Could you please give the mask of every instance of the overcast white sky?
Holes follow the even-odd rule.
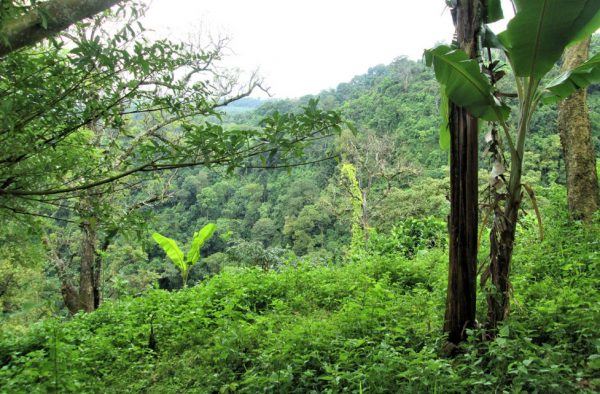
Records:
[[[249,71],[259,68],[274,97],[296,97],[308,94],[315,94],[324,89],[332,88],[356,75],[365,73],[369,68],[378,64],[388,64],[396,57],[404,55],[416,60],[421,58],[424,49],[431,47],[438,41],[449,41],[453,33],[451,17],[442,0],[235,0],[152,0],[144,25],[174,38],[181,37],[196,26],[202,25],[215,35],[226,35],[232,39],[230,46],[234,52],[228,62]]]

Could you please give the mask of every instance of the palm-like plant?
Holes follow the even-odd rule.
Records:
[[[491,210],[494,216],[490,237],[490,266],[482,273],[482,284],[490,277],[495,290],[488,295],[488,323],[493,329],[508,311],[509,278],[510,266],[518,216],[524,191],[532,197],[533,191],[521,182],[526,138],[529,131],[533,112],[539,103],[554,103],[591,84],[600,82],[600,53],[578,67],[545,84],[544,80],[567,46],[585,38],[600,28],[600,2],[596,0],[514,0],[516,15],[508,24],[506,31],[496,36],[488,28],[482,27],[482,41],[489,50],[500,50],[506,58],[515,77],[515,86],[518,109],[516,131],[512,132],[509,122],[509,107],[499,99],[508,95],[496,91],[493,85],[505,72],[495,69],[499,62],[490,60],[490,64],[481,66],[477,60],[471,60],[464,51],[446,46],[441,46],[425,52],[426,63],[434,68],[436,77],[447,100],[466,109],[472,116],[495,123],[487,138],[495,144],[494,148],[497,153],[505,150],[497,148],[501,141],[496,138],[496,124],[502,131],[510,156],[510,163],[504,163],[501,154],[497,154],[490,180],[490,190],[495,197]],[[494,20],[501,18],[500,0],[487,0],[484,4],[488,12],[492,10],[497,14]],[[447,146],[449,139],[446,119],[441,131],[441,144]],[[442,113],[448,115],[448,108],[443,108]],[[481,72],[482,67],[491,80]]]
[[[194,233],[191,246],[186,256],[178,246],[176,241],[170,238],[164,236],[156,232],[152,234],[152,237],[165,252],[170,259],[179,269],[181,273],[183,282],[183,288],[187,287],[187,283],[189,272],[192,266],[200,260],[200,255],[201,249],[205,242],[212,237],[216,229],[216,225],[210,222],[199,231]]]

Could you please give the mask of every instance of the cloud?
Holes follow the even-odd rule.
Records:
[[[231,47],[235,55],[226,60],[231,64],[246,70],[260,69],[272,91],[277,97],[295,97],[307,94],[314,94],[348,80],[354,76],[365,72],[374,65],[391,62],[395,58],[403,55],[419,60],[424,49],[439,41],[451,39],[453,31],[450,15],[444,11],[444,2],[439,0],[404,1],[374,0],[367,2],[363,0],[255,0],[251,1],[243,0],[154,0],[148,13],[145,24],[158,31],[181,37],[194,25],[201,24],[215,34],[223,34],[232,38]]]

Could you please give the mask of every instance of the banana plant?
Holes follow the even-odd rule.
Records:
[[[192,266],[200,260],[200,255],[201,249],[205,242],[212,237],[216,229],[216,225],[210,222],[199,231],[194,233],[189,251],[186,256],[173,239],[166,237],[155,231],[152,235],[153,238],[157,243],[165,252],[169,258],[179,269],[181,273],[183,282],[183,287],[186,289],[189,272]]]
[[[600,81],[600,53],[575,69],[562,75],[546,84],[542,84],[546,76],[559,60],[565,48],[587,37],[600,28],[600,0],[514,0],[515,15],[509,22],[506,30],[496,36],[485,26],[482,30],[482,40],[490,51],[497,50],[503,53],[514,75],[518,110],[515,131],[509,123],[509,107],[502,101],[515,94],[505,94],[497,91],[493,83],[503,75],[494,71],[498,61],[485,65],[470,59],[464,51],[447,46],[441,46],[425,51],[425,63],[433,68],[446,102],[451,102],[463,107],[474,116],[493,123],[493,129],[500,127],[510,155],[510,172],[502,162],[495,162],[490,183],[494,187],[502,186],[506,189],[495,196],[501,196],[493,210],[495,215],[490,236],[490,265],[482,275],[482,283],[490,277],[495,290],[488,295],[488,325],[495,328],[508,312],[510,266],[519,210],[525,186],[521,181],[526,139],[533,113],[540,103],[553,103],[563,100],[577,90]],[[445,119],[440,138],[441,144],[445,146],[448,139]],[[498,9],[500,0],[487,0],[488,8]],[[447,108],[442,108],[441,113],[448,114]]]

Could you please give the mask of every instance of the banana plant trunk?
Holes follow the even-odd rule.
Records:
[[[505,319],[509,311],[510,289],[510,270],[518,216],[518,212],[522,198],[520,187],[509,191],[508,196],[504,210],[494,218],[494,222],[490,236],[490,258],[489,277],[491,280],[492,288],[488,290],[486,297],[488,309],[487,320],[488,333],[490,337],[494,337],[499,322]],[[520,170],[518,176],[520,182]],[[517,171],[514,167],[512,171]]]
[[[495,337],[498,324],[506,318],[510,309],[510,272],[519,210],[521,205],[523,195],[521,182],[524,152],[525,138],[528,132],[530,119],[534,106],[533,100],[526,97],[522,106],[517,136],[517,144],[511,152],[511,166],[504,207],[499,204],[499,200],[496,200],[494,220],[490,233],[490,264],[487,272],[482,275],[481,282],[484,286],[487,280],[491,279],[492,287],[487,289],[486,298],[488,308],[487,315],[487,336],[491,338]]]
[[[451,205],[449,220],[449,268],[444,330],[448,335],[448,342],[455,345],[465,339],[467,329],[475,326],[478,209],[478,121],[469,114],[465,109],[452,104],[450,110],[450,201]],[[452,11],[455,22],[457,39],[460,46],[471,58],[476,58],[478,53],[478,30],[481,24],[479,17],[480,2],[476,0],[461,0]]]

